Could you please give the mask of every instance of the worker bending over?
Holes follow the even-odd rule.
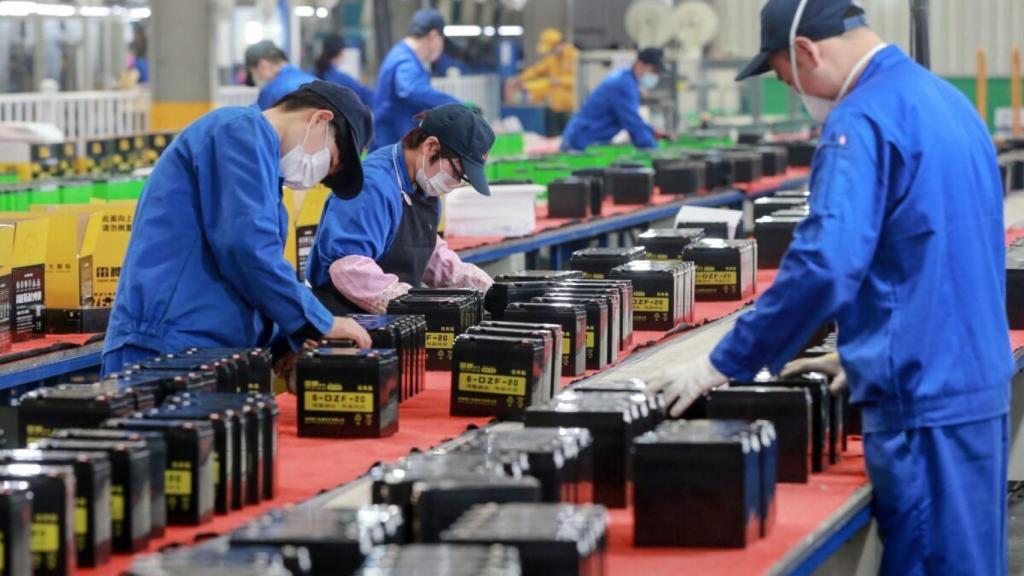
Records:
[[[264,40],[251,45],[245,51],[245,62],[247,70],[254,84],[260,88],[257,101],[260,110],[266,110],[272,107],[284,96],[297,90],[300,86],[316,80],[314,76],[289,63],[286,54],[270,40]]]
[[[339,67],[342,61],[345,44],[344,39],[340,34],[330,33],[323,38],[322,45],[322,50],[315,63],[314,74],[320,79],[346,87],[354,91],[365,106],[372,107],[373,97],[373,90],[363,85],[356,79],[342,71]]]

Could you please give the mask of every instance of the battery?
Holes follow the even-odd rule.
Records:
[[[485,298],[485,307],[493,320],[503,320],[505,310],[509,304],[517,302],[528,302],[534,297],[541,296],[555,284],[549,281],[495,281]]]
[[[622,309],[619,289],[611,288],[567,287],[559,285],[550,289],[546,295],[560,297],[566,296],[592,298],[596,297],[603,299],[608,309],[609,333],[605,354],[607,364],[612,364],[617,360],[619,351],[622,347]]]
[[[590,216],[591,200],[591,183],[590,179],[571,177],[553,181],[548,186],[548,218],[586,218]]]
[[[136,552],[145,548],[149,543],[151,531],[150,500],[150,454],[145,441],[140,439],[132,441],[69,437],[46,439],[32,445],[32,449],[47,451],[106,452],[110,462],[111,472],[110,520],[111,524],[111,544],[114,552]]]
[[[373,349],[395,349],[399,359],[400,401],[408,399],[422,391],[424,385],[426,353],[425,349],[426,323],[424,316],[398,316],[354,315],[350,317],[362,326],[370,335]]]
[[[796,228],[805,220],[805,216],[781,216],[774,215],[758,218],[755,223],[754,236],[758,246],[758,268],[774,269],[778,268],[793,239]]]
[[[633,326],[641,330],[670,330],[681,324],[694,321],[695,272],[694,265],[690,262],[667,262],[643,260],[631,262],[612,271],[612,278],[630,280],[634,288],[633,311]]]
[[[774,425],[778,439],[778,482],[807,483],[811,469],[812,402],[810,392],[805,388],[761,387],[737,387],[733,388],[712,390],[708,395],[707,412],[709,418],[722,419],[767,420]]]
[[[752,151],[759,153],[762,159],[762,176],[783,176],[788,171],[788,151],[785,146],[777,145],[763,145],[752,148]]]
[[[516,322],[533,322],[559,324],[563,330],[561,350],[562,350],[562,376],[578,376],[584,374],[586,369],[586,306],[571,304],[544,304],[543,303],[513,303],[506,309],[506,320]]]
[[[540,398],[544,400],[550,399],[556,390],[560,388],[561,357],[554,354],[554,337],[550,331],[545,329],[526,329],[500,328],[480,326],[474,326],[467,330],[466,335],[493,336],[520,339],[528,339],[538,343],[543,349],[543,361],[544,369],[542,374]],[[455,363],[456,369],[458,369],[458,362]]]
[[[829,391],[827,376],[819,373],[809,373],[798,377],[765,381],[758,379],[753,382],[732,382],[731,386],[742,387],[750,386],[765,387],[803,388],[809,391],[811,401],[811,433],[810,437],[811,467],[812,472],[822,472],[829,463],[832,418],[831,395]]]
[[[367,561],[354,576],[418,576],[424,573],[424,567],[444,567],[445,576],[522,576],[519,552],[516,548],[497,545],[485,546],[412,544],[401,546],[394,545],[375,548],[368,556]]]
[[[225,352],[194,348],[185,352],[183,356],[210,362],[217,362],[227,365],[230,381],[222,384],[218,382],[218,392],[241,393],[247,392],[250,384],[248,357],[236,351],[232,352]]]
[[[733,185],[733,163],[721,153],[712,151],[713,152],[690,152],[686,154],[686,158],[694,161],[703,162],[705,174],[704,178],[707,190],[715,190]]]
[[[695,301],[716,301],[739,300],[750,297],[756,292],[757,262],[757,243],[752,240],[727,240],[705,239],[687,247],[684,252],[684,260],[693,262],[695,267]]]
[[[121,385],[134,387],[145,386],[154,390],[156,404],[160,405],[166,396],[178,393],[187,392],[202,393],[215,391],[217,384],[216,374],[212,371],[200,372],[165,370],[149,370],[133,367],[118,373],[110,375],[110,378],[116,378]]]
[[[519,550],[523,576],[604,576],[604,556],[607,546],[608,514],[604,506],[549,503],[487,503],[473,506],[442,534],[442,540],[447,543],[470,544],[501,544],[515,547]]]
[[[542,502],[593,503],[593,472],[594,466],[593,439],[589,430],[582,428],[545,428],[503,429],[490,427],[475,430],[464,435],[464,440],[453,449],[458,452],[486,454],[526,454],[530,474],[541,482]]]
[[[746,152],[729,152],[725,154],[726,158],[732,162],[733,170],[733,183],[751,183],[759,180],[762,176],[762,159],[760,153]]]
[[[113,394],[124,393],[132,398],[132,411],[143,411],[156,407],[158,395],[162,394],[158,386],[150,384],[141,384],[137,386],[133,386],[128,382],[113,378],[102,380],[94,384],[96,387],[100,388],[107,394]]]
[[[576,294],[552,293],[542,297],[534,298],[531,302],[550,304],[565,304],[584,305],[586,312],[585,338],[586,368],[592,370],[599,370],[605,368],[608,364],[608,354],[609,342],[612,336],[610,313],[607,298],[600,296],[587,296]]]
[[[451,377],[450,414],[454,416],[497,416],[514,417],[520,415],[527,406],[538,404],[546,400],[545,371],[551,366],[544,343],[534,338],[520,338],[467,334],[457,337],[454,347],[453,371]]]
[[[109,560],[111,551],[111,464],[106,452],[68,452],[19,449],[15,450],[0,451],[0,465],[29,464],[69,466],[74,470],[75,479],[74,524],[75,546],[77,553],[77,566],[94,567],[104,564]]]
[[[426,333],[425,346],[427,351],[426,371],[451,371],[452,348],[455,337],[464,332],[466,328],[479,323],[481,319],[479,311],[482,307],[482,300],[477,293],[476,297],[438,295],[434,296],[406,294],[390,301],[388,307],[388,315],[421,315],[425,317],[426,325]]]
[[[296,367],[296,376],[298,403],[298,437],[376,438],[390,436],[397,432],[399,424],[398,397],[398,359],[395,350],[383,349],[358,350],[354,349],[320,348],[302,353]]]
[[[447,476],[422,480],[413,486],[413,515],[411,519],[415,541],[428,543],[439,542],[441,533],[452,525],[461,515],[475,504],[524,502],[531,503],[541,502],[541,490],[539,480],[529,476],[517,478],[469,474]]]
[[[167,449],[165,476],[165,487],[168,525],[202,525],[212,520],[214,512],[214,470],[213,463],[214,441],[214,428],[209,422],[189,420],[165,420],[132,418],[110,421],[107,425],[125,430],[138,431],[158,431],[163,433]]]
[[[36,576],[67,576],[75,573],[76,563],[76,546],[74,530],[75,518],[75,481],[73,467],[67,466],[16,463],[0,466],[0,481],[28,483],[31,494],[31,520],[30,525],[31,571],[17,572],[17,576],[32,574]]]
[[[238,392],[253,392],[266,394],[272,392],[272,361],[269,349],[265,348],[192,348],[187,351],[186,355],[209,357],[218,355],[227,356],[240,356],[245,362],[247,366],[246,377],[242,379],[247,381],[244,389]]]
[[[1007,251],[1006,262],[1007,277],[1006,282],[1006,306],[1010,330],[1024,330],[1024,245],[1013,244]]]
[[[812,162],[813,156],[818,144],[818,140],[806,140],[804,141],[796,140],[785,142],[788,153],[789,165],[793,167],[799,167],[803,168],[810,167]]]
[[[583,272],[584,278],[599,279],[607,278],[612,269],[632,261],[644,258],[645,250],[641,247],[615,248],[600,247],[580,249],[572,253],[570,263],[572,268]]]
[[[0,481],[0,576],[20,576],[32,573],[31,531],[33,505],[33,497],[30,484],[22,480]]]
[[[73,308],[52,308],[48,307],[44,309],[44,328],[47,334],[79,334],[104,333],[106,330],[111,308],[107,307],[84,306]]]
[[[645,248],[645,258],[649,260],[668,261],[682,261],[682,255],[685,248],[692,243],[703,239],[705,235],[704,230],[699,228],[664,228],[660,229],[649,229],[638,236],[637,242]]]
[[[797,197],[779,196],[777,193],[775,196],[755,199],[753,203],[753,215],[755,220],[781,210],[802,207],[807,205],[807,197]]]
[[[757,438],[749,433],[714,425],[713,421],[675,421],[664,423],[655,430],[635,439],[633,446],[634,512],[634,541],[637,546],[719,547],[743,548],[757,539],[761,531],[761,486],[759,456],[760,444]]]
[[[134,559],[129,570],[121,573],[125,576],[187,576],[202,575],[231,576],[307,576],[310,563],[310,555],[306,549],[290,547],[230,547],[225,537],[205,542],[200,546],[167,549],[158,554],[141,555]]]
[[[474,305],[474,311],[475,315],[470,321],[471,324],[477,324],[483,319],[484,311],[484,295],[481,291],[470,288],[422,288],[412,287],[406,295],[410,297],[421,296],[431,297],[436,296],[448,296],[469,299]]]
[[[564,336],[564,332],[560,324],[546,323],[534,323],[499,321],[483,321],[477,328],[483,330],[492,330],[541,331],[549,333],[552,345],[551,352],[551,359],[552,365],[548,398],[552,397],[561,387]]]
[[[556,282],[583,277],[583,273],[577,270],[522,270],[512,273],[499,275],[494,277],[495,282],[516,282],[543,281]]]
[[[572,279],[557,283],[557,287],[567,288],[604,289],[612,288],[618,291],[620,296],[621,328],[620,332],[621,336],[620,350],[624,350],[633,342],[633,287],[631,282],[627,280],[609,279]]]
[[[727,222],[723,221],[707,221],[688,220],[677,224],[679,228],[697,229],[703,231],[705,239],[719,239],[726,240],[730,238],[729,226]]]
[[[61,386],[41,388],[23,395],[18,408],[18,423],[21,442],[19,446],[23,447],[34,441],[51,436],[54,431],[61,428],[84,427],[96,427],[106,419],[129,415],[134,408],[134,400],[131,395],[123,393],[110,394],[92,385],[59,385]]]
[[[650,203],[653,195],[654,177],[654,170],[647,168],[636,168],[612,167],[607,169],[605,180],[606,195],[610,195],[613,199],[613,203],[617,205],[645,205]]]
[[[196,373],[208,376],[212,374],[216,380],[215,391],[234,391],[235,386],[235,371],[234,367],[225,362],[181,355],[168,354],[148,360],[131,366],[128,370],[165,371]]]
[[[602,214],[603,210],[603,204],[606,196],[605,187],[605,168],[588,168],[572,172],[572,176],[582,179],[587,182],[590,192],[590,211],[592,215],[597,216]]]
[[[706,170],[704,164],[696,161],[684,159],[676,159],[654,159],[653,164],[655,171],[654,184],[659,190],[660,194],[667,195],[692,195],[700,193],[706,189]]]

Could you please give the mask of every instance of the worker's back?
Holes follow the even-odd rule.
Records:
[[[636,78],[630,67],[610,74],[588,97],[579,110],[572,118],[564,131],[562,147],[565,150],[584,150],[588,145],[608,143],[621,129],[629,132],[634,144],[639,147],[650,148],[656,145],[652,131],[639,116],[640,92]]]

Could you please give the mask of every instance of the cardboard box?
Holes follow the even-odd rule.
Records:
[[[295,237],[295,261],[298,280],[302,283],[306,278],[307,260],[316,236],[325,203],[332,191],[325,186],[319,185],[309,190],[295,192],[296,197],[297,215],[294,221]]]

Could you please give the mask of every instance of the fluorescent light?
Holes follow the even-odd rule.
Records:
[[[492,26],[486,26],[483,30],[483,34],[486,36],[491,37],[495,35],[496,31],[494,27]]]
[[[0,16],[28,16],[35,13],[36,6],[35,2],[25,1],[2,1],[0,4]]]
[[[313,6],[305,5],[299,5],[294,8],[293,12],[295,16],[300,17],[311,17],[315,14],[315,10]]]
[[[499,36],[522,36],[524,33],[524,29],[522,26],[514,25],[508,25],[504,26],[499,26],[497,31],[498,31]]]
[[[328,17],[329,13],[328,9],[324,7],[320,7],[316,9],[316,16],[321,19],[324,19]]]
[[[245,24],[244,33],[244,37],[247,44],[255,44],[263,39],[263,27],[261,23],[257,21],[249,21]]]
[[[73,16],[75,14],[76,10],[74,6],[65,4],[56,4],[36,3],[35,8],[35,14],[42,16],[65,17]]]
[[[481,26],[471,25],[448,25],[444,27],[444,35],[451,37],[467,37],[480,36],[482,32]]]
[[[104,6],[83,6],[78,9],[79,14],[84,17],[104,17],[109,16],[112,14],[110,7]]]
[[[139,20],[148,18],[151,16],[151,12],[150,8],[146,7],[141,7],[137,8],[132,8],[128,9],[127,14],[128,18],[134,20]]]

